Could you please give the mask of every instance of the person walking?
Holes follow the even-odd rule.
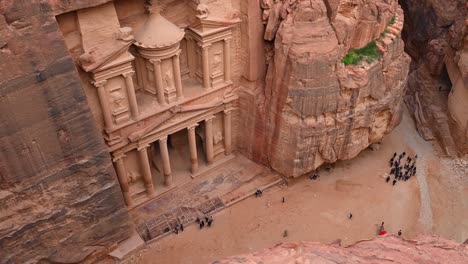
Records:
[[[388,232],[386,232],[384,226],[384,222],[382,222],[379,229],[379,235],[384,235]]]

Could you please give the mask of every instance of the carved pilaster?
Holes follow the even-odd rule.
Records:
[[[203,85],[205,89],[210,89],[210,79],[209,60],[209,49],[211,45],[212,44],[201,45],[199,44],[202,50],[202,59],[203,81]]]
[[[183,93],[181,76],[180,63],[180,56],[181,50],[180,50],[172,57],[173,67],[173,71],[177,96],[178,100],[179,99],[183,98]]]
[[[161,60],[159,59],[154,59],[156,60],[151,60],[149,61],[153,64],[154,70],[154,76],[156,87],[158,101],[161,105],[165,105],[166,103],[164,99],[164,91],[162,73],[161,64]]]
[[[225,82],[227,82],[231,81],[231,57],[230,42],[231,38],[227,38],[225,39],[224,40],[224,78]]]
[[[139,112],[136,96],[135,91],[133,80],[132,75],[133,77],[134,71],[123,74],[123,75],[125,79],[126,83],[127,92],[132,119],[137,120],[138,120]]]
[[[103,114],[105,127],[108,129],[112,128],[114,124],[112,119],[112,115],[108,101],[107,94],[107,92],[105,86],[107,82],[106,80],[102,80],[104,81],[94,82],[93,85],[97,88],[98,98],[101,106],[102,114]]]

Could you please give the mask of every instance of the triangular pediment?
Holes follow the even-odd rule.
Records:
[[[128,48],[133,42],[120,41],[116,40],[110,45],[101,45],[95,48],[89,52],[84,54],[79,57],[79,62],[81,67],[87,72],[95,72],[99,69],[100,70],[106,69],[110,67],[109,65],[115,64],[118,61],[126,59],[134,59],[128,52]]]
[[[134,60],[134,56],[127,51],[129,50],[123,50],[119,53],[117,53],[106,61],[102,63],[99,67],[92,71],[96,72],[108,69],[128,62]]]

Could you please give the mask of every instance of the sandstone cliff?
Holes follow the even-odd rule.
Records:
[[[406,240],[393,235],[389,235],[366,241],[362,241],[345,248],[341,247],[337,244],[333,245],[326,245],[315,242],[288,243],[282,244],[250,254],[243,255],[232,257],[219,261],[212,262],[217,264],[230,263],[247,263],[251,264],[256,263],[320,263],[383,263],[387,262],[396,263],[461,263],[465,263],[468,256],[468,245],[464,244],[459,244],[452,241],[434,237],[425,236],[421,236],[413,240]]]
[[[410,60],[403,50],[404,45],[400,35],[403,25],[403,12],[395,1],[324,1],[320,0],[306,1],[286,1],[263,1],[263,17],[265,25],[264,39],[274,41],[271,45],[269,63],[264,85],[253,93],[241,94],[241,110],[246,117],[244,127],[255,131],[255,135],[240,148],[254,159],[267,164],[287,176],[299,176],[314,170],[322,164],[355,157],[359,152],[373,143],[379,142],[385,134],[392,130],[399,122],[401,114],[401,106]],[[366,57],[354,65],[344,65],[343,58],[354,49],[370,50],[375,43],[378,54],[375,58]],[[246,104],[242,100],[246,101],[255,100],[256,110]],[[255,112],[255,118],[249,117]]]
[[[127,237],[130,225],[129,219],[109,156],[91,115],[74,63],[70,57],[54,17],[56,12],[94,5],[105,1],[66,1],[22,1],[0,1],[0,208],[0,263],[34,263],[41,260],[45,263],[77,263],[95,251],[105,251],[110,246]]]

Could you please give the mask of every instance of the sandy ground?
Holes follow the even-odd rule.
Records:
[[[439,158],[431,143],[419,137],[409,116],[406,114],[401,124],[385,138],[379,150],[365,150],[353,160],[340,162],[329,172],[322,171],[320,179],[314,181],[304,177],[290,182],[286,188],[276,187],[266,190],[261,198],[251,197],[220,212],[214,216],[214,227],[201,230],[195,225],[190,226],[182,233],[172,235],[148,245],[126,258],[122,263],[207,263],[227,256],[241,254],[271,246],[281,242],[307,240],[328,243],[340,238],[343,245],[348,245],[360,240],[374,237],[381,222],[385,222],[386,231],[394,233],[402,229],[403,237],[410,238],[420,233],[431,233],[462,242],[468,238],[468,182],[466,163],[456,167],[453,160]],[[394,153],[403,151],[411,154],[418,153],[418,176],[406,182],[398,182],[395,187],[385,182],[385,175],[389,170],[388,160]],[[347,219],[351,211],[353,218]],[[284,196],[286,203],[281,203]]]

